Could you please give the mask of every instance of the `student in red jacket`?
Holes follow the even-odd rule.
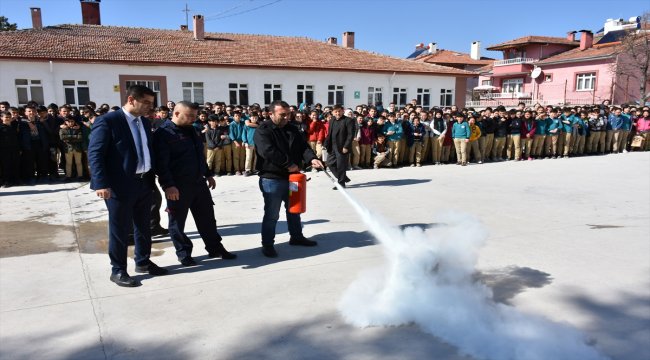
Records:
[[[524,155],[529,161],[533,160],[532,155],[533,142],[536,130],[536,123],[532,111],[528,110],[524,112],[523,120],[521,123],[521,145],[524,149]]]
[[[359,142],[360,146],[360,166],[370,168],[373,164],[371,160],[372,150],[372,145],[373,145],[377,135],[375,132],[374,122],[372,118],[368,117],[365,121],[364,125],[360,128],[360,138]]]

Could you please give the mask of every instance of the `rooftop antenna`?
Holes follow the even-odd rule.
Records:
[[[185,7],[185,9],[180,11],[187,13],[186,14],[186,27],[189,28],[189,16],[190,8],[189,10],[188,5],[186,2]]]

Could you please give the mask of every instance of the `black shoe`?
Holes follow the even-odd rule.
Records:
[[[184,258],[179,260],[182,265],[186,267],[192,266],[196,266],[197,264],[197,262],[190,256],[188,256]]]
[[[278,256],[278,254],[275,249],[273,245],[264,245],[262,248],[262,252],[264,256],[271,258],[277,258]]]
[[[290,245],[295,246],[305,246],[309,247],[316,246],[318,242],[311,240],[310,240],[304,237],[299,238],[295,238],[291,237],[289,243]]]
[[[159,227],[152,229],[151,230],[151,236],[154,237],[160,237],[164,236],[169,235],[169,230],[161,227],[159,225]]]
[[[215,250],[216,251],[208,252],[208,257],[211,258],[216,258],[221,257],[222,259],[229,260],[236,259],[238,255],[229,252],[226,250],[222,243],[221,244],[220,242]]]
[[[335,186],[331,189],[333,190],[337,190],[339,189]]]
[[[134,279],[129,276],[129,274],[124,271],[121,271],[116,274],[112,274],[110,277],[110,280],[115,283],[119,286],[124,287],[136,287],[141,285],[141,283]]]
[[[344,180],[345,183],[347,183],[351,181],[351,179],[350,178],[346,176]]]
[[[166,269],[158,266],[155,263],[151,262],[148,265],[136,266],[135,271],[138,273],[147,273],[154,276],[159,276],[166,275],[170,272]]]

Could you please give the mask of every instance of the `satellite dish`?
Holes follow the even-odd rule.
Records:
[[[540,67],[536,67],[532,70],[531,77],[534,79],[538,78],[541,74],[542,73],[542,69]]]

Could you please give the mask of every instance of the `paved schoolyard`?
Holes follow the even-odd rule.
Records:
[[[259,230],[262,213],[262,202],[255,177],[220,177],[213,195],[219,228],[227,248],[240,256],[236,261],[208,260],[190,217],[187,232],[194,241],[199,267],[180,268],[168,237],[154,241],[153,260],[173,273],[164,277],[138,276],[144,285],[137,288],[119,288],[109,281],[110,267],[106,253],[106,210],[84,183],[0,189],[0,359],[455,359],[466,359],[458,349],[412,326],[358,329],[344,323],[336,309],[340,296],[361,270],[383,263],[383,253],[349,205],[331,186],[324,174],[309,174],[308,211],[303,217],[305,235],[320,242],[318,248],[290,248],[283,215],[278,228],[278,259],[266,259],[259,251]],[[481,251],[478,267],[482,279],[492,287],[495,300],[515,307],[520,311],[567,323],[583,332],[600,352],[614,359],[650,359],[650,152],[606,156],[476,165],[350,171],[352,196],[394,225],[428,227],[437,213],[449,209],[462,210],[481,218],[491,235]]]

